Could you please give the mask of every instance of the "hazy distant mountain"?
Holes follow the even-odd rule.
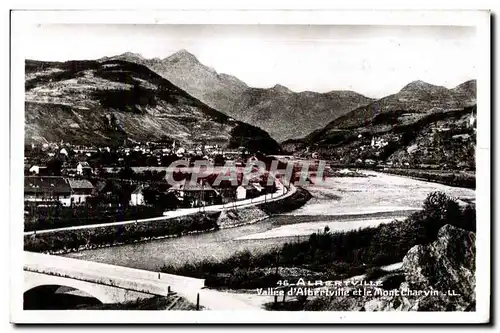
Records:
[[[250,88],[243,82],[233,76],[218,73],[213,69],[200,63],[195,56],[184,49],[164,59],[147,59],[132,53],[127,53],[114,57],[102,59],[121,59],[143,64],[210,106],[234,118],[262,128],[278,141],[305,136],[313,130],[320,128],[326,123],[354,109],[372,102],[374,100],[350,91],[333,91],[325,94],[310,92],[296,93],[281,85],[277,85],[270,89]]]
[[[61,63],[26,60],[25,103],[25,138],[27,142],[49,140],[93,144],[102,143],[111,144],[116,143],[120,144],[128,139],[147,141],[167,137],[186,144],[199,143],[216,143],[230,147],[246,146],[251,150],[260,150],[266,152],[279,152],[279,145],[266,132],[256,127],[234,120],[204,104],[156,73],[139,63],[142,57],[131,52],[117,57],[104,59],[97,61],[72,61]]]
[[[314,130],[323,127],[325,123],[337,118],[358,107],[372,101],[371,99],[351,91],[334,91],[327,93],[305,92],[295,93],[282,86],[277,85],[270,89],[250,88],[243,92],[239,101],[235,104],[234,111],[228,114],[240,120],[263,128],[279,141],[283,141],[290,138],[300,138]]]

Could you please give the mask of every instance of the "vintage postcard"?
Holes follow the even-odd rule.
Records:
[[[145,11],[13,11],[11,17],[11,284],[11,321],[15,323],[487,323],[490,319],[490,15],[489,11]]]

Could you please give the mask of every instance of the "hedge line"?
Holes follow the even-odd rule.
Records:
[[[49,253],[61,253],[74,252],[80,250],[126,244],[169,236],[176,237],[193,232],[214,230],[218,228],[217,223],[217,219],[220,213],[212,213],[208,214],[197,213],[197,214],[165,220],[126,224],[84,229],[66,230],[24,236],[24,250],[27,251]]]
[[[98,224],[112,222],[118,222],[130,220],[157,217],[163,215],[163,210],[156,207],[141,206],[123,207],[117,207],[113,208],[105,207],[94,208],[89,206],[85,206],[65,207],[56,206],[44,208],[38,207],[36,215],[25,217],[24,226],[25,231],[43,230],[60,228],[84,225]]]
[[[476,183],[475,176],[459,173],[434,173],[430,171],[418,170],[380,170],[386,173],[417,178],[419,179],[442,184],[450,186],[467,188],[474,189],[476,188]]]

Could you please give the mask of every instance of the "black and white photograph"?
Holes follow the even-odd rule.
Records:
[[[12,120],[11,145],[11,219],[11,321],[18,323],[211,323],[289,323],[442,322],[484,323],[490,321],[490,62],[490,14],[486,11],[434,12],[342,12],[263,15],[251,12],[205,16],[189,12],[42,12],[13,12],[11,16],[11,113]]]

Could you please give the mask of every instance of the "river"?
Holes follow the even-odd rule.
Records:
[[[351,230],[390,222],[395,219],[400,219],[421,208],[423,202],[429,192],[440,191],[458,199],[462,203],[475,200],[475,190],[459,188],[402,177],[369,171],[363,171],[370,177],[353,177],[327,178],[323,185],[312,185],[307,188],[313,196],[303,207],[287,214],[276,216],[254,224],[206,233],[106,248],[82,251],[68,254],[65,256],[141,269],[156,270],[164,264],[181,265],[187,262],[195,262],[207,259],[212,260],[222,260],[239,251],[248,250],[254,252],[265,251],[288,242],[300,241],[310,234],[327,226],[333,231]]]

